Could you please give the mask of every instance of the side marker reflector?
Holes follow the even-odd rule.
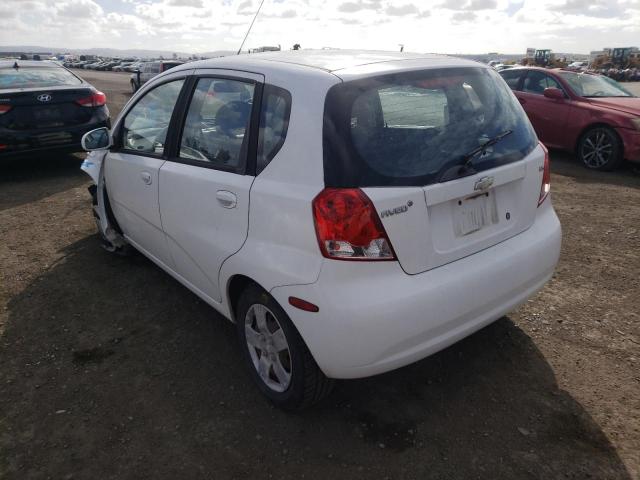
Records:
[[[314,313],[319,311],[319,307],[313,304],[302,299],[296,297],[290,296],[288,300],[291,305],[299,309],[310,312],[314,312]]]

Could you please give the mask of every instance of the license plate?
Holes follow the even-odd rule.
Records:
[[[58,108],[54,108],[48,107],[50,108],[39,108],[34,110],[34,116],[36,120],[41,121],[53,121],[61,119],[61,113]]]
[[[487,193],[476,197],[456,202],[454,228],[457,236],[464,236],[480,230],[487,225],[494,223],[490,201],[490,197]]]

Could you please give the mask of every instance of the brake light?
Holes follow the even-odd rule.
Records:
[[[313,212],[317,236],[321,252],[327,258],[346,260],[395,260],[395,255],[385,230],[371,201],[360,189],[348,189],[326,188],[313,200]]]
[[[106,104],[106,96],[103,92],[95,91],[91,96],[76,100],[76,103],[84,107],[98,107],[102,106]]]
[[[550,170],[549,153],[547,148],[541,143],[540,144],[545,154],[544,161],[543,174],[541,188],[538,203],[538,207],[542,204],[547,197],[550,191]]]
[[[11,110],[12,106],[8,105],[0,105],[0,115],[6,113]]]

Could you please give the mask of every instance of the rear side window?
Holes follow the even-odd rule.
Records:
[[[508,130],[513,132],[488,150],[486,155],[474,160],[473,167],[479,171],[520,160],[536,147],[537,139],[528,119],[496,72],[486,68],[457,68],[453,69],[433,69],[375,77],[339,84],[330,89],[326,97],[323,136],[325,184],[332,187],[405,186],[421,186],[441,181],[447,171],[456,166],[465,154],[492,138]]]
[[[291,106],[291,95],[288,91],[278,87],[266,85],[264,89],[262,100],[262,106],[258,139],[257,162],[257,170],[256,175],[260,173],[276,155],[284,143],[288,129]]]
[[[179,65],[181,65],[181,63],[173,62],[165,62],[161,64],[162,66],[161,71],[163,72],[175,67]]]
[[[29,88],[42,88],[58,86],[75,85],[83,84],[81,80],[66,69],[59,67],[20,67],[18,68],[0,68],[0,89]]]
[[[251,115],[254,91],[254,84],[237,80],[213,78],[200,78],[190,104],[183,131],[180,147],[180,158],[197,161],[214,168],[242,172],[246,155],[247,136]]]
[[[546,88],[556,88],[561,89],[561,88],[557,81],[548,75],[537,71],[530,71],[525,79],[523,87],[524,92],[542,95]]]
[[[499,73],[507,84],[512,90],[516,90],[519,82],[522,75],[525,70],[510,69],[512,70],[505,70]]]

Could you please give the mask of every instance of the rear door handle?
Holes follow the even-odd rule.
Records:
[[[224,190],[217,190],[216,197],[221,206],[228,209],[235,208],[237,204],[237,196],[232,192]]]
[[[143,182],[147,185],[151,185],[152,183],[152,177],[150,173],[145,171],[142,171],[140,175]]]

